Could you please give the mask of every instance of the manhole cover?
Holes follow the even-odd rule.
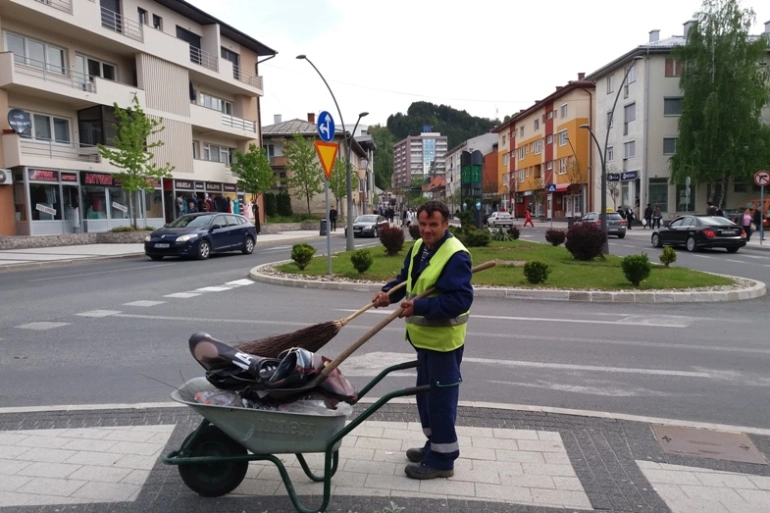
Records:
[[[717,459],[729,461],[767,465],[764,455],[758,451],[748,436],[744,434],[726,433],[701,429],[677,427],[658,425],[651,425],[654,434],[665,453]]]

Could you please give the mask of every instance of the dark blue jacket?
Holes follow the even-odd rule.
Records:
[[[473,289],[471,285],[472,271],[472,263],[469,253],[461,251],[453,255],[444,268],[436,284],[441,293],[434,297],[421,299],[414,302],[414,314],[433,320],[454,318],[470,310],[473,300]],[[413,257],[416,261],[414,266],[413,279],[414,283],[430,258],[451,234],[447,231],[434,250],[430,252],[428,259],[418,266],[420,255],[412,256],[412,246],[404,259],[404,265],[398,277],[384,286],[381,291],[387,292],[396,285],[406,281],[410,262]],[[406,287],[393,293],[390,297],[390,304],[402,301],[406,294]]]

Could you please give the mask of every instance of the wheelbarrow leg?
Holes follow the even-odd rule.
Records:
[[[322,482],[326,479],[323,476],[319,477],[314,474],[307,464],[305,459],[303,455],[299,453],[295,454],[295,455],[301,466],[304,472],[312,481],[317,482]],[[332,453],[332,460],[331,473],[330,477],[337,473],[338,463],[339,455],[337,450]],[[327,458],[329,457],[328,451],[324,457]]]
[[[324,464],[324,477],[318,480],[323,482],[323,498],[322,503],[318,509],[307,509],[299,500],[291,480],[282,461],[274,455],[262,455],[260,459],[271,461],[278,469],[290,500],[295,508],[300,513],[320,513],[326,510],[330,501],[331,492],[332,460],[334,460],[334,466],[336,469],[337,459],[337,453],[335,450],[334,457],[327,451]],[[305,470],[306,462],[302,467],[310,478],[309,469]],[[301,464],[304,463],[304,459],[300,459]]]

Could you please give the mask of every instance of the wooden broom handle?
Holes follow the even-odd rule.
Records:
[[[315,385],[319,383],[324,379],[342,363],[353,353],[376,334],[400,315],[404,311],[404,307],[400,307],[376,325],[350,346],[344,350],[325,366],[321,373],[313,380]],[[495,266],[496,262],[490,261],[473,268],[472,272],[476,272],[488,269]],[[431,287],[412,299],[413,300],[421,299],[435,292],[437,287]]]

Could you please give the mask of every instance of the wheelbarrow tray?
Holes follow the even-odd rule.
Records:
[[[251,408],[202,404],[194,400],[196,393],[208,391],[221,392],[203,377],[198,377],[189,380],[171,394],[172,400],[189,406],[223,432],[255,454],[275,454],[324,453],[329,447],[329,443],[336,434],[344,428],[347,416],[329,409],[329,415],[319,415],[263,410]],[[330,450],[336,451],[342,443],[340,439]]]

